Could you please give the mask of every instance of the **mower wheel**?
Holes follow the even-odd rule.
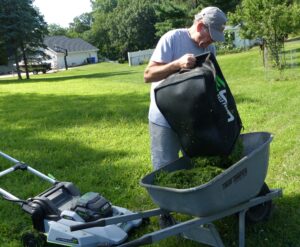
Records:
[[[33,233],[31,232],[27,232],[22,235],[22,239],[21,239],[23,247],[41,247],[45,246],[45,239],[44,235],[40,234]]]
[[[246,222],[249,223],[257,223],[261,221],[268,220],[270,217],[273,210],[274,205],[272,204],[272,200],[270,200],[256,206],[250,208],[246,213]],[[263,196],[269,193],[270,191],[266,183],[264,183],[258,195],[256,196]]]

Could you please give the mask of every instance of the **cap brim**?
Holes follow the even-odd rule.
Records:
[[[212,28],[209,28],[209,30],[211,37],[214,40],[212,41],[220,42],[224,42],[225,40],[225,38],[224,33]]]

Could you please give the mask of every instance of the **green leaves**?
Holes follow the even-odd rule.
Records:
[[[191,22],[193,18],[189,18],[188,14],[189,12],[186,7],[185,7],[181,5],[177,5],[171,1],[166,1],[161,4],[156,4],[155,7],[155,12],[157,16],[158,21],[155,24],[156,32],[156,36],[160,38],[163,34],[172,29],[185,27],[192,23]]]
[[[273,65],[280,69],[282,69],[284,65],[280,55],[283,49],[284,41],[288,34],[300,29],[300,9],[298,4],[289,4],[288,1],[270,0],[243,0],[240,6],[239,6],[234,14],[230,14],[231,23],[242,23],[242,27],[241,34],[246,38],[250,39],[259,38],[263,40],[263,43],[269,52],[271,60],[273,61]]]
[[[18,64],[19,58],[19,53],[21,53],[25,62],[27,58],[26,50],[34,51],[37,47],[38,48],[44,47],[43,40],[44,37],[47,33],[47,27],[42,16],[38,13],[40,12],[32,6],[32,0],[1,0],[0,19],[0,37],[7,49],[11,50],[13,54],[7,54],[10,55],[14,55],[15,59],[15,63]],[[27,72],[27,77],[29,80],[29,76]],[[20,73],[19,78],[21,79]]]
[[[116,4],[112,4],[112,1],[97,1],[97,7],[94,11],[94,22],[92,28],[92,35],[94,40],[97,41],[101,56],[102,55],[114,59],[119,59],[123,60],[127,58],[127,52],[131,51],[147,49],[153,47],[155,42],[154,35],[155,30],[154,25],[156,19],[154,9],[148,0],[138,1],[121,0]]]
[[[99,53],[103,56],[115,60],[117,59],[122,60],[127,59],[127,52],[154,48],[159,38],[168,31],[175,28],[182,28],[190,26],[193,20],[193,16],[204,7],[214,5],[220,7],[225,11],[233,9],[240,0],[224,1],[208,1],[190,0],[186,1],[178,0],[169,0],[165,1],[159,0],[138,0],[134,1],[126,0],[92,0],[93,12],[93,23],[88,38],[90,42],[99,48]]]

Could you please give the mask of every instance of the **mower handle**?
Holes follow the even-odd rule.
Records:
[[[7,169],[1,172],[0,173],[0,177],[1,177],[9,173],[19,170],[25,171],[26,170],[31,173],[53,184],[57,183],[57,180],[54,179],[38,171],[26,164],[13,158],[10,156],[0,151],[0,156],[10,161],[15,164],[14,166]]]
[[[16,164],[17,163],[21,163],[19,161],[4,153],[0,151],[0,155],[6,159]]]

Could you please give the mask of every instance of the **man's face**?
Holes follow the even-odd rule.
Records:
[[[199,32],[199,36],[197,42],[199,46],[199,47],[203,48],[207,48],[208,46],[214,42],[210,35],[208,27],[204,25],[202,25],[200,30]]]

